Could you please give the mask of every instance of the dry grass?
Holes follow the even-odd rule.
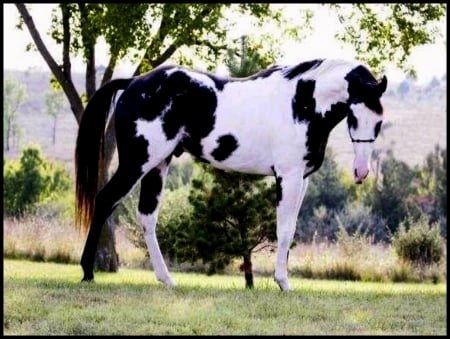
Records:
[[[367,242],[361,243],[360,239],[354,239],[347,243],[334,243],[324,242],[305,244],[299,244],[289,251],[289,270],[291,275],[305,278],[318,279],[349,280],[371,282],[423,282],[427,281],[435,283],[446,280],[446,255],[441,263],[424,267],[415,266],[399,260],[392,246],[388,244]],[[253,255],[253,269],[255,274],[264,276],[273,275],[275,264],[275,252],[268,250]],[[228,270],[229,273],[237,272],[241,260],[235,260]]]
[[[3,236],[4,242],[3,252],[5,258],[14,258],[29,259],[35,261],[44,261],[66,263],[79,263],[84,245],[85,238],[74,228],[71,221],[59,221],[32,216],[19,220],[11,218],[4,218]],[[119,254],[120,262],[123,267],[143,267],[147,261],[146,254],[142,250],[135,247],[127,238],[123,230],[119,228],[116,232],[116,249]]]
[[[379,243],[373,243],[370,238],[349,236],[334,243],[321,242],[308,244],[300,244],[290,250],[288,267],[291,275],[305,278],[318,279],[351,280],[371,282],[436,282],[446,281],[446,253],[442,262],[429,266],[414,266],[399,260],[391,245]],[[35,216],[25,218],[20,220],[8,218],[4,219],[4,257],[63,263],[79,263],[84,244],[84,239],[68,220],[58,222],[53,219],[40,218]],[[119,255],[121,266],[129,268],[151,268],[148,255],[143,249],[136,248],[128,238],[123,228],[119,227],[116,231],[116,248]],[[275,251],[268,249],[253,254],[253,269],[255,276],[272,276],[275,268]],[[189,265],[180,264],[169,270],[182,272],[195,271],[206,271],[203,264]],[[242,275],[239,269],[241,261],[238,257],[227,269],[225,273]]]

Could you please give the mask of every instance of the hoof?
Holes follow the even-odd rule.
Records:
[[[168,277],[163,279],[158,278],[157,280],[164,284],[164,286],[168,288],[172,288],[176,287],[176,283],[175,282],[171,277]]]
[[[286,280],[288,279],[277,279],[275,276],[274,280],[278,285],[282,291],[287,292],[290,290],[290,286],[288,281]]]
[[[92,276],[87,276],[85,275],[81,281],[82,283],[87,282],[94,282],[94,277]]]

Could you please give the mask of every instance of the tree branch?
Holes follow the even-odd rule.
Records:
[[[117,61],[117,55],[115,55],[111,53],[111,55],[108,64],[106,68],[101,82],[101,86],[102,86],[111,80],[113,75],[114,69],[116,65]]]
[[[71,72],[70,51],[70,41],[71,37],[70,28],[70,11],[66,2],[61,4],[62,19],[63,25],[63,71],[67,79],[71,79]]]
[[[148,61],[150,65],[154,68],[158,66],[168,59],[175,52],[178,47],[176,41],[172,44],[155,60],[151,60],[152,56],[151,53],[156,50],[159,50],[162,45],[164,40],[167,35],[168,31],[170,16],[169,18],[170,11],[168,6],[165,3],[164,6],[161,20],[160,25],[157,32],[150,45],[146,50],[143,58],[137,67],[133,75],[134,76],[141,74],[141,70],[143,66],[145,61]]]
[[[151,64],[153,68],[155,68],[164,62],[172,56],[177,49],[178,47],[175,42],[166,49],[159,57],[154,60],[150,61],[150,65]]]
[[[62,87],[70,103],[72,111],[73,112],[78,123],[80,121],[83,110],[83,105],[80,97],[70,77],[67,77],[60,67],[53,58],[42,40],[40,35],[24,3],[16,3],[16,6],[29,31],[32,38],[37,48],[57,80]]]
[[[84,56],[86,60],[86,73],[85,80],[86,92],[88,99],[92,97],[96,90],[96,80],[95,57],[95,39],[92,39],[88,30],[89,24],[88,11],[85,3],[78,3],[80,13],[81,23],[81,35],[83,43],[84,49]]]

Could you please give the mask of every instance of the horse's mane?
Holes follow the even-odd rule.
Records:
[[[315,59],[308,61],[304,61],[300,63],[293,66],[286,67],[283,73],[291,79],[299,75],[308,73],[308,75],[314,78],[319,78],[324,74],[339,70],[341,68],[348,68],[348,65],[352,65],[356,66],[358,63],[341,59]]]

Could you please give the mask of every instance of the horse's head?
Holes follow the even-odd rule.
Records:
[[[349,97],[348,102],[350,110],[347,117],[348,128],[349,134],[353,144],[355,157],[353,170],[355,182],[359,184],[366,178],[369,172],[369,162],[373,147],[374,142],[380,132],[383,116],[383,108],[380,101],[381,96],[385,92],[387,85],[387,79],[385,75],[379,83],[364,66],[358,66],[349,73],[347,75]]]

